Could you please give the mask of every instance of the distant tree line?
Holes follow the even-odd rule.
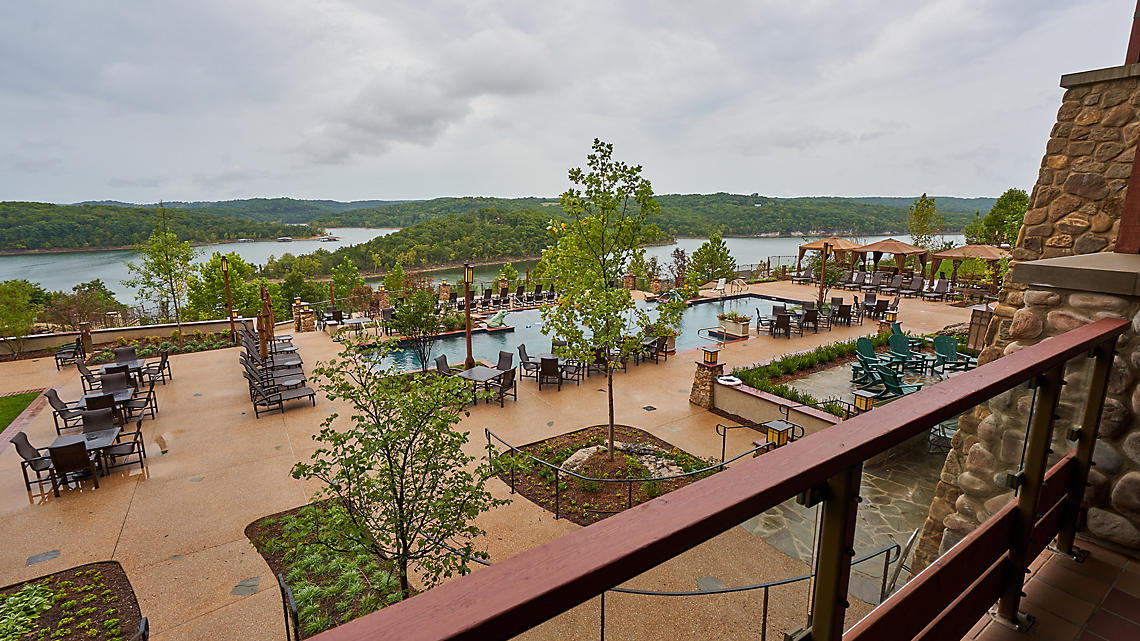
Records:
[[[92,204],[71,206],[32,202],[0,202],[0,250],[71,248],[101,248],[137,245],[146,242],[161,217],[158,209],[134,208]],[[233,219],[207,213],[170,209],[167,218],[168,229],[184,241],[193,242],[233,241],[240,238],[265,239],[287,236],[313,236],[324,232],[319,225],[289,225]]]

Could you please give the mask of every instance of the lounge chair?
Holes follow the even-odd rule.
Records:
[[[559,366],[558,359],[554,358],[541,358],[540,363],[538,377],[539,390],[541,391],[543,383],[552,384],[557,384],[559,392],[560,391],[563,377],[562,372]]]
[[[723,297],[726,293],[726,278],[721,278],[717,280],[717,281],[715,286],[712,291],[714,293],[718,293]]]
[[[452,371],[447,361],[446,355],[442,354],[435,358],[436,372],[442,376],[452,376]]]
[[[879,366],[883,364],[881,360],[876,358],[869,358],[861,354],[857,354],[857,360],[852,366],[852,373],[851,382],[857,389],[866,390],[875,387],[882,386],[882,381],[878,371]]]
[[[893,363],[899,365],[904,369],[914,370],[923,373],[932,370],[935,362],[935,356],[912,350],[907,336],[894,334],[889,338],[890,348],[889,357]]]
[[[866,278],[867,272],[863,271],[856,271],[851,280],[843,285],[841,286],[846,290],[859,290],[864,283]]]
[[[534,289],[533,293],[527,293],[524,298],[525,302],[528,304],[535,304],[542,301],[542,293],[543,287],[541,284],[537,284]]]
[[[41,483],[48,480],[41,475],[46,472],[49,474],[52,465],[50,457],[47,453],[49,448],[37,448],[31,445],[26,434],[18,431],[10,440],[21,459],[21,469],[27,491],[31,491],[31,480],[28,474],[28,470],[35,472],[36,482]]]
[[[879,366],[879,374],[885,389],[876,398],[882,400],[888,400],[900,397],[916,392],[922,388],[922,383],[909,384],[902,382],[900,375],[889,367],[883,366]]]
[[[490,309],[493,305],[492,298],[493,294],[492,290],[488,288],[484,290],[482,299],[480,300],[479,305],[480,310],[485,310]]]
[[[69,403],[62,400],[54,388],[48,388],[43,392],[53,410],[53,420],[57,434],[61,434],[63,429],[71,428],[79,426],[82,411],[76,406],[75,402]]]
[[[934,300],[945,301],[948,295],[949,281],[945,279],[937,279],[934,287],[930,292],[925,292],[922,296],[924,300]]]
[[[99,488],[98,475],[96,465],[97,453],[88,451],[85,442],[80,441],[71,444],[47,448],[51,462],[49,473],[54,495],[59,498],[59,485],[69,485],[73,478],[78,482],[78,478],[82,475],[88,475],[92,478],[95,490]]]
[[[512,368],[506,370],[501,376],[487,383],[487,389],[492,392],[492,399],[500,401],[500,407],[504,407],[505,398],[508,394],[517,401],[516,370]],[[507,353],[508,357],[511,354]]]
[[[526,349],[525,344],[521,344],[516,347],[520,358],[520,366],[522,369],[520,376],[525,377],[529,376],[533,378],[537,378],[539,369],[539,362],[528,356]]]
[[[870,282],[861,286],[860,289],[866,292],[872,292],[877,290],[882,284],[883,278],[885,277],[885,273],[881,272],[875,272],[872,276],[872,278]]]
[[[900,294],[906,297],[919,297],[923,292],[924,282],[924,278],[920,276],[913,278],[907,286],[900,290]]]
[[[904,277],[900,274],[893,277],[890,282],[881,287],[879,291],[884,294],[897,294],[902,288]]]
[[[59,347],[54,355],[55,363],[57,371],[61,369],[63,365],[72,364],[82,361],[85,357],[85,352],[81,338],[76,338],[75,342]]]
[[[802,274],[795,276],[791,279],[793,283],[802,284],[810,284],[814,280],[811,267],[809,266]]]
[[[284,403],[288,401],[297,400],[307,397],[315,407],[315,391],[306,386],[290,388],[284,388],[277,386],[265,386],[250,380],[250,385],[254,395],[253,403],[255,411],[255,418],[259,418],[260,414],[277,410],[283,412],[285,408]]]
[[[845,271],[841,276],[834,286],[841,288],[850,283],[853,273],[854,272],[849,271]]]
[[[935,364],[933,368],[944,376],[950,371],[966,371],[977,366],[976,358],[957,351],[957,342],[955,338],[950,336],[937,336],[934,340]]]
[[[525,285],[518,285],[515,292],[512,296],[513,304],[520,306],[524,304],[525,289]]]

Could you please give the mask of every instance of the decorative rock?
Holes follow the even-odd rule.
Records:
[[[1017,342],[1011,342],[1004,348],[1003,353],[1004,357],[1019,351],[1027,346]]]
[[[993,456],[980,442],[970,449],[966,461],[966,468],[972,473],[980,477],[991,476],[995,470],[995,461]]]
[[[1022,308],[1014,314],[1009,330],[1009,334],[1012,338],[1019,339],[1032,339],[1038,337],[1042,332],[1044,325],[1040,317],[1029,308]]]
[[[955,503],[954,508],[957,513],[968,517],[980,523],[984,519],[979,516],[984,510],[981,502],[971,498],[967,495],[961,495]],[[945,515],[942,520],[945,520]]]
[[[1104,294],[1083,292],[1073,292],[1069,298],[1069,304],[1075,307],[1084,309],[1121,311],[1128,306],[1129,301],[1121,297]]]
[[[1063,121],[1072,120],[1080,110],[1080,103],[1076,101],[1066,101],[1068,102],[1063,102],[1058,111],[1057,118],[1058,121]]]
[[[1073,250],[1069,247],[1046,247],[1041,254],[1041,258],[1044,259],[1073,255]]]
[[[1122,516],[1106,510],[1094,507],[1089,510],[1087,520],[1087,528],[1093,535],[1121,545],[1134,548],[1140,546],[1140,530],[1134,525]]]
[[[995,513],[1013,499],[1013,492],[1004,492],[985,501],[983,508],[987,514],[991,515]]]
[[[1119,127],[1128,123],[1132,118],[1134,114],[1133,109],[1127,105],[1119,105],[1109,110],[1100,123],[1107,127]]]
[[[1045,240],[1046,247],[1059,248],[1070,248],[1073,244],[1073,238],[1070,234],[1060,233],[1051,236]]]
[[[1073,244],[1073,251],[1077,254],[1089,254],[1099,252],[1107,247],[1109,243],[1108,239],[1103,237],[1090,234],[1086,234],[1077,239]]]
[[[1100,122],[1103,116],[1103,112],[1099,108],[1087,107],[1080,110],[1074,119],[1074,123],[1077,125],[1091,125]]]
[[[1140,432],[1131,432],[1121,443],[1121,447],[1124,453],[1133,463],[1140,464]]]
[[[1113,90],[1107,91],[1101,96],[1100,105],[1101,106],[1106,108],[1121,104],[1127,101],[1129,97],[1128,91],[1121,89],[1115,89]]]
[[[1032,290],[1024,292],[1024,302],[1029,305],[1050,306],[1054,306],[1060,303],[1061,299],[1059,294],[1052,292],[1036,290]]]
[[[1084,500],[1091,505],[1096,506],[1107,504],[1108,499],[1109,479],[1098,471],[1094,469],[1088,473],[1088,485],[1085,491]]]
[[[992,484],[988,480],[972,475],[969,471],[958,476],[958,486],[964,493],[980,497],[988,497],[993,494]]]
[[[1073,173],[1064,181],[1064,191],[1073,194],[1095,200],[1103,199],[1108,193],[1107,183],[1104,177],[1093,173]]]
[[[1084,203],[1081,199],[1071,194],[1064,194],[1055,198],[1048,206],[1049,217],[1054,220],[1059,219],[1078,209]]]
[[[1056,228],[1063,232],[1074,235],[1078,235],[1089,229],[1091,225],[1089,220],[1082,215],[1077,214],[1073,214],[1056,223]]]
[[[1093,157],[1098,161],[1104,162],[1113,158],[1119,154],[1125,148],[1122,144],[1115,142],[1103,142],[1097,147]]]
[[[943,520],[943,523],[948,530],[964,535],[968,534],[975,529],[978,524],[976,520],[965,517],[957,513],[952,513]]]
[[[1091,231],[1096,232],[1103,232],[1111,229],[1114,219],[1108,215],[1103,213],[1099,213],[1090,218],[1091,227]]]
[[[1063,169],[1069,166],[1069,158],[1066,156],[1057,154],[1059,155],[1050,155],[1045,157],[1045,166],[1054,169]]]
[[[999,456],[1001,461],[1008,464],[1013,464],[1019,462],[1024,448],[1025,433],[1021,430],[1009,429],[1002,436]]]
[[[1111,492],[1111,505],[1123,515],[1133,520],[1140,520],[1140,472],[1133,471],[1125,474],[1117,481]]]
[[[928,521],[933,520],[940,523],[954,511],[954,507],[942,498],[935,498],[932,502],[930,511]]]
[[[949,529],[943,531],[938,553],[940,555],[944,554],[949,550],[959,543],[964,537],[964,535]]]
[[[1130,163],[1120,162],[1113,162],[1105,171],[1105,175],[1107,179],[1121,179],[1130,177],[1131,165]]]
[[[1077,157],[1091,154],[1094,150],[1096,143],[1093,141],[1081,141],[1077,142],[1070,142],[1066,150],[1067,154],[1072,157]]]
[[[1046,238],[1050,237],[1053,232],[1053,226],[1048,223],[1041,223],[1043,224],[1031,225],[1027,225],[1022,228],[1022,235],[1032,237],[1041,237]]]
[[[1023,225],[1036,225],[1045,222],[1048,217],[1048,210],[1044,208],[1038,208],[1027,211],[1023,220]]]
[[[1008,294],[1005,302],[1009,305],[1015,307],[1021,307],[1024,303],[1024,292],[1020,291],[1010,291]]]
[[[1109,396],[1105,401],[1100,421],[1098,425],[1098,434],[1103,437],[1116,439],[1128,425],[1132,414],[1123,403]]]
[[[1109,394],[1120,395],[1125,393],[1132,385],[1134,379],[1126,363],[1121,358],[1117,357],[1113,362],[1108,381],[1107,390]]]
[[[1103,473],[1107,475],[1112,475],[1119,471],[1122,461],[1120,454],[1110,445],[1107,442],[1098,440],[1094,448],[1092,459],[1098,469]]]
[[[1091,322],[1089,318],[1069,311],[1055,310],[1049,312],[1046,317],[1046,326],[1060,334],[1088,324]]]
[[[996,360],[1003,355],[1003,350],[999,347],[990,345],[983,349],[978,356],[978,362],[980,366]]]

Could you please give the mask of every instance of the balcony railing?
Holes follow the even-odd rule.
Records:
[[[1062,552],[1073,553],[1073,540],[1117,337],[1129,327],[1125,320],[1104,319],[1042,342],[791,443],[761,457],[742,461],[722,472],[404,601],[316,636],[319,641],[508,639],[572,608],[799,494],[803,503],[822,506],[815,556],[816,576],[806,638],[828,641],[842,638],[868,640],[960,638],[996,600],[1000,616],[1017,623],[1022,584],[1029,563],[1054,536]],[[844,634],[855,524],[862,467],[865,461],[1026,382],[1035,389],[1020,464],[1010,478],[1018,496]],[[1066,364],[1088,358],[1092,361],[1082,415],[1064,430],[1076,447],[1046,470]]]

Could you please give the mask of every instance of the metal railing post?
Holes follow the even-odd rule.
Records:
[[[828,479],[821,516],[816,580],[812,608],[811,641],[840,641],[844,627],[845,610],[850,606],[847,600],[851,560],[854,556],[853,544],[862,468],[860,463]]]
[[[1025,575],[1031,560],[1028,555],[1032,531],[1038,518],[1038,504],[1046,469],[1058,401],[1063,379],[1064,363],[1037,376],[1037,396],[1027,433],[1022,469],[1014,476],[1019,493],[1009,548],[1009,564],[998,605],[997,614],[1004,622],[1022,631],[1032,625],[1018,612]]]
[[[1076,465],[1070,478],[1068,492],[1061,519],[1061,528],[1057,538],[1057,547],[1062,553],[1074,558],[1081,557],[1080,551],[1073,549],[1078,518],[1084,498],[1091,458],[1096,442],[1109,377],[1115,352],[1116,338],[1093,348],[1091,356],[1095,359],[1089,382],[1085,407],[1080,426],[1070,431],[1069,438],[1077,442]]]

